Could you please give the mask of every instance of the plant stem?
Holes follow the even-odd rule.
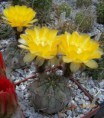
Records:
[[[70,68],[70,64],[69,63],[65,63],[64,69],[63,72],[63,76],[65,77],[69,77],[71,73]]]
[[[43,64],[41,66],[37,67],[37,72],[39,73],[43,73],[45,71],[45,67],[47,63],[47,60],[45,60]]]
[[[22,34],[26,28],[23,28],[23,30],[19,32],[19,30],[18,32],[16,27],[14,27],[15,35],[16,40],[17,42],[20,37],[20,34]]]

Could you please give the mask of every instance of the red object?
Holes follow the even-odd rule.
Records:
[[[0,54],[0,76],[3,75],[5,75],[5,67],[2,55],[1,51]]]
[[[2,57],[2,53],[0,51],[0,117],[2,115],[9,114],[13,112],[17,105],[17,99],[16,95],[15,88],[14,84],[8,79],[7,78],[5,73],[5,69],[4,62]]]
[[[15,87],[13,83],[9,80],[8,80],[6,76],[4,77],[5,76],[0,76],[0,115],[4,115],[9,113],[10,111],[13,112],[17,105],[17,99],[15,91]]]
[[[5,68],[3,59],[2,54],[0,51],[0,67],[4,69]]]

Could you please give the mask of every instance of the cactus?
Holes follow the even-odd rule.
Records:
[[[32,0],[28,1],[28,0],[27,1],[30,6],[31,7],[36,10],[37,14],[38,22],[41,24],[46,23],[50,21],[50,12],[52,9],[52,0]]]
[[[59,5],[57,10],[58,14],[60,14],[64,12],[66,12],[66,17],[70,16],[71,10],[70,4],[69,6],[67,3],[63,3]]]
[[[79,7],[85,6],[86,7],[90,6],[92,2],[92,0],[77,0],[76,2],[76,6]]]
[[[81,12],[83,11],[77,13],[75,18],[75,22],[78,27],[79,31],[84,32],[88,32],[92,29],[94,22],[94,16],[92,14],[88,13],[87,14],[87,10],[86,12]]]
[[[12,4],[15,5],[23,5],[25,2],[22,0],[12,0]]]
[[[104,2],[100,2],[97,6],[97,22],[101,24],[104,24]]]
[[[31,93],[31,97],[32,103],[36,111],[37,110],[47,113],[48,114],[58,113],[56,112],[58,112],[65,108],[66,106],[69,102],[71,98],[71,90],[67,87],[68,79],[65,78],[54,74],[50,74],[48,75],[44,73],[44,74],[41,75],[39,80],[36,81],[31,84],[29,88]]]
[[[71,32],[76,31],[77,28],[75,22],[74,22],[70,20],[65,22],[64,22],[62,27],[60,28],[62,31],[63,32],[67,31],[68,32],[73,33]]]
[[[0,37],[1,39],[10,38],[10,36],[13,35],[13,31],[12,28],[7,25],[1,23],[0,26]],[[9,35],[10,33],[11,35]]]
[[[8,45],[7,49],[3,52],[4,56],[5,63],[7,68],[9,68],[11,70],[19,68],[26,66],[27,65],[23,62],[23,58],[25,54],[25,52],[21,51],[17,46],[17,42],[16,41],[12,42],[12,43]],[[9,61],[6,61],[7,60]]]

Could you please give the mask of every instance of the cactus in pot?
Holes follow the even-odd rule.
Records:
[[[84,65],[94,69],[98,67],[97,62],[92,59],[99,58],[100,58],[103,53],[99,47],[99,45],[97,42],[90,39],[90,36],[86,35],[81,35],[77,32],[70,34],[67,32],[64,34],[57,36],[58,31],[45,27],[39,28],[41,27],[35,27],[35,28],[30,30],[30,29],[26,30],[26,33],[21,35],[21,39],[19,41],[21,44],[18,46],[29,51],[25,56],[24,59],[25,62],[29,62],[34,60],[36,65],[37,71],[39,73],[38,80],[35,81],[30,84],[29,89],[31,93],[31,100],[33,107],[34,105],[35,110],[37,110],[50,114],[56,113],[64,109],[71,99],[71,92],[72,94],[71,88],[68,87],[69,80],[72,76],[72,72],[75,72],[80,69]],[[59,67],[60,64],[62,70],[61,70],[63,74],[58,75],[56,70],[53,69],[53,65],[55,67]],[[51,68],[51,71],[47,72],[47,68]],[[60,70],[60,68],[57,69]],[[51,63],[50,65],[48,64]]]

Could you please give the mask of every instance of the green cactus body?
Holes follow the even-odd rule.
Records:
[[[13,37],[13,30],[12,30],[10,26],[9,28],[9,26],[4,24],[0,24],[0,39],[4,39],[7,38],[5,39],[10,38],[10,34],[9,36],[10,33]]]
[[[102,2],[98,4],[97,9],[97,22],[103,24],[104,24],[104,2]]]
[[[59,5],[58,10],[58,14],[60,14],[64,12],[66,12],[66,17],[70,16],[71,10],[71,9],[70,5],[66,3],[63,3]]]
[[[20,49],[17,47],[17,42],[15,41],[16,42],[12,42],[3,53],[4,55],[4,59],[6,64],[6,68],[7,67],[11,69],[15,69],[20,68],[26,66],[26,63],[23,62],[23,58],[25,54],[25,52],[24,52]]]
[[[12,0],[12,4],[15,5],[23,5],[25,2],[26,1],[20,0]]]
[[[31,7],[36,10],[37,14],[38,22],[41,24],[46,23],[50,21],[50,13],[52,9],[52,0],[29,0],[31,1],[27,0],[28,4],[29,2],[30,7]]]
[[[76,3],[77,7],[82,7],[83,6],[87,7],[91,5],[92,4],[92,0],[77,0]]]
[[[92,28],[94,24],[94,17],[91,13],[87,12],[89,13],[85,12],[81,11],[82,12],[78,12],[76,15],[75,20],[76,25],[80,28],[78,28],[80,32],[89,32]]]
[[[57,113],[58,112],[64,109],[69,102],[71,98],[71,90],[67,87],[68,79],[52,74],[48,75],[46,74],[42,74],[39,80],[36,81],[31,84],[29,88],[31,93],[32,101],[32,103],[35,109],[46,113],[49,114]]]

